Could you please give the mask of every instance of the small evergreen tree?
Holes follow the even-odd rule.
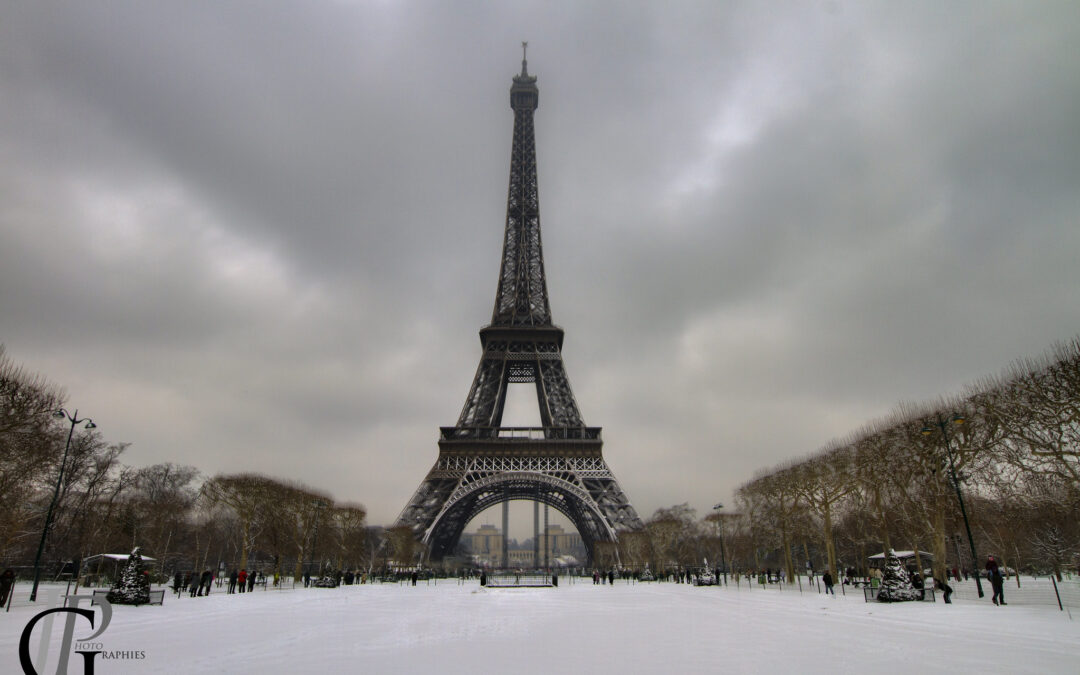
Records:
[[[882,602],[910,601],[919,599],[920,593],[912,584],[909,574],[893,550],[890,549],[884,570],[880,590],[876,598]]]
[[[127,604],[136,605],[148,603],[149,599],[150,583],[148,574],[143,570],[143,563],[139,547],[136,547],[131,553],[124,569],[111,588],[107,596],[109,602],[115,604]]]

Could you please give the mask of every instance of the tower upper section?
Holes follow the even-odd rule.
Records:
[[[551,317],[542,252],[533,112],[538,108],[538,90],[535,77],[528,74],[526,60],[523,55],[521,75],[514,76],[510,91],[511,107],[515,111],[503,253],[497,291],[491,325],[501,327],[551,327]]]
[[[528,75],[527,68],[527,60],[523,52],[522,70],[520,75],[514,76],[511,91],[511,106],[513,110],[526,109],[533,111],[538,108],[538,89],[535,85],[537,77]],[[527,44],[523,43],[523,51]]]

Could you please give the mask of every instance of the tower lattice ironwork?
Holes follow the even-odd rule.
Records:
[[[541,502],[561,511],[574,523],[590,553],[597,542],[615,542],[620,533],[642,527],[640,520],[602,456],[601,428],[586,426],[572,392],[561,354],[564,331],[552,323],[543,262],[533,115],[539,104],[536,77],[529,75],[524,54],[521,73],[513,78],[510,94],[514,125],[502,260],[491,323],[479,330],[483,354],[456,426],[441,428],[438,459],[397,520],[396,526],[408,526],[426,546],[428,558],[437,560],[452,552],[467,522],[491,505],[517,499]],[[535,383],[542,427],[516,428],[501,426],[508,386],[512,383]]]

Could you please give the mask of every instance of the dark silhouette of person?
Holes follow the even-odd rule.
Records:
[[[935,588],[943,593],[943,599],[946,604],[951,604],[951,595],[953,591],[952,587],[947,582],[937,578],[934,579],[935,584]]]
[[[7,604],[15,582],[15,573],[10,567],[0,574],[0,608]]]
[[[236,592],[236,588],[238,579],[238,573],[236,569],[233,569],[229,576],[228,594],[233,594]]]
[[[825,594],[831,594],[835,597],[834,585],[834,581],[830,571],[826,570],[823,574],[821,578],[823,583],[825,587]]]
[[[986,566],[987,576],[991,584],[993,591],[992,601],[995,605],[1006,606],[1003,593],[1003,584],[1004,580],[1001,571],[997,562],[991,554],[988,558]]]
[[[256,581],[257,574],[253,571],[248,575],[247,584],[248,588],[248,592],[253,592]]]

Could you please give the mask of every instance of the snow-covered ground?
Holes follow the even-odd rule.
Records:
[[[1080,618],[1043,603],[994,607],[988,599],[938,603],[866,604],[859,593],[835,598],[794,590],[700,587],[671,583],[600,586],[563,579],[559,587],[536,589],[483,589],[473,580],[462,586],[451,580],[413,586],[392,584],[227,594],[216,588],[208,598],[167,595],[163,606],[116,607],[108,630],[96,640],[106,652],[143,652],[144,660],[97,659],[96,674],[117,673],[549,673],[911,673],[1080,673]],[[0,673],[20,673],[17,649],[22,628],[43,606],[18,602],[0,618]],[[62,631],[57,620],[47,667],[39,672],[54,672]],[[88,625],[79,618],[75,637],[88,635]],[[34,631],[31,651],[36,654],[40,628]],[[76,655],[68,671],[83,672]]]

